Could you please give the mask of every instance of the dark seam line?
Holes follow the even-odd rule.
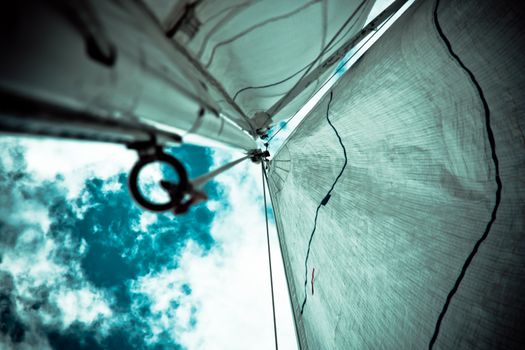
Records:
[[[279,184],[278,180],[276,180],[272,177],[269,177],[269,181],[270,179],[277,188],[278,183]]]
[[[278,178],[279,176],[279,178],[284,184],[285,180],[285,179],[282,178],[276,170],[274,173]]]
[[[479,83],[471,70],[467,68],[458,56],[453,50],[450,42],[447,38],[442,29],[439,22],[437,13],[440,0],[436,0],[436,3],[433,14],[434,22],[438,33],[445,44],[450,54],[468,75],[475,86],[478,92],[483,105],[485,116],[486,127],[488,139],[491,147],[491,154],[495,169],[495,179],[497,186],[495,203],[491,214],[491,218],[487,225],[483,234],[474,246],[471,252],[463,264],[461,271],[447,297],[444,305],[439,316],[435,326],[434,332],[429,344],[429,349],[432,349],[439,335],[440,327],[452,299],[464,277],[469,266],[477,252],[480,246],[487,237],[493,224],[496,219],[496,213],[501,201],[502,185],[499,169],[499,161],[496,152],[496,146],[493,131],[490,122],[490,110],[482,89]]]
[[[290,169],[286,169],[278,166],[279,165],[274,165],[274,167],[283,171],[288,172],[290,171]]]
[[[338,132],[330,120],[329,115],[330,106],[332,101],[333,96],[333,92],[331,90],[330,95],[327,107],[326,118],[329,124],[334,131],[343,150],[344,158],[344,163],[338,175],[334,181],[330,189],[324,197],[317,207],[314,220],[314,227],[310,236],[308,244],[307,252],[305,260],[305,271],[304,294],[304,299],[301,308],[301,315],[303,314],[304,308],[306,304],[307,298],[308,269],[307,263],[308,263],[312,240],[316,230],[318,215],[324,199],[331,194],[336,184],[342,175],[347,165],[347,154],[346,149]]]

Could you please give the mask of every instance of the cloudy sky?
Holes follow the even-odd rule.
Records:
[[[273,347],[273,332],[260,167],[246,161],[206,186],[210,200],[194,207],[187,215],[154,214],[143,211],[130,198],[127,188],[127,174],[136,158],[135,153],[117,145],[22,138],[2,137],[0,141],[0,311],[0,349],[269,349]],[[272,242],[280,346],[285,350],[296,347],[287,291],[275,233],[272,225]],[[182,146],[168,150],[187,165],[191,178],[240,156],[232,151],[191,146]]]

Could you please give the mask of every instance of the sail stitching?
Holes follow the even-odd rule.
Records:
[[[476,88],[481,100],[483,106],[485,117],[486,129],[489,143],[491,147],[491,154],[495,169],[495,179],[497,186],[495,202],[490,219],[481,238],[476,243],[464,263],[462,267],[461,271],[447,297],[436,323],[433,335],[429,343],[429,349],[433,348],[439,334],[441,324],[447,311],[453,297],[457,291],[465,275],[467,270],[478,250],[480,246],[487,237],[493,224],[496,219],[496,214],[501,201],[502,185],[499,169],[499,162],[496,151],[495,139],[490,120],[490,110],[486,98],[480,85],[472,71],[463,63],[459,57],[453,50],[450,42],[444,33],[439,22],[437,11],[439,6],[439,0],[436,0],[436,4],[433,13],[433,17],[436,28],[439,35],[445,44],[451,56],[467,74]]]
[[[334,131],[342,148],[344,156],[344,163],[339,173],[327,193],[323,198],[317,207],[314,219],[314,225],[308,244],[307,252],[305,260],[305,271],[304,294],[304,299],[301,308],[301,315],[303,314],[307,299],[308,268],[308,261],[310,253],[312,240],[316,231],[317,226],[317,222],[319,211],[321,207],[327,204],[326,198],[330,198],[332,192],[335,186],[341,177],[346,167],[348,162],[346,149],[343,143],[340,135],[335,127],[332,123],[329,117],[330,106],[333,98],[333,91],[331,91],[327,107],[326,118],[329,124]]]

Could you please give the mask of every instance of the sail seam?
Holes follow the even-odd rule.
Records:
[[[333,91],[330,91],[330,95],[327,107],[326,118],[329,124],[334,131],[342,148],[344,156],[344,163],[339,173],[327,193],[323,198],[317,207],[314,219],[314,225],[308,244],[307,252],[305,260],[305,271],[304,294],[304,299],[301,308],[301,315],[303,314],[307,299],[308,268],[308,261],[310,253],[312,240],[316,231],[317,226],[317,222],[319,211],[321,207],[327,204],[327,200],[325,201],[326,198],[330,198],[331,194],[342,175],[346,167],[348,162],[346,149],[342,141],[340,134],[330,120],[329,115],[330,107],[333,97]]]
[[[476,243],[464,263],[462,267],[461,271],[447,297],[436,323],[433,335],[429,343],[429,350],[433,347],[439,334],[441,324],[447,311],[452,299],[457,291],[465,275],[467,270],[478,250],[480,246],[487,237],[496,218],[496,214],[501,201],[502,185],[499,168],[499,162],[496,151],[495,137],[491,126],[490,111],[488,104],[481,86],[473,73],[462,61],[454,51],[450,42],[444,33],[439,22],[437,13],[440,1],[436,0],[436,2],[433,13],[433,17],[437,32],[443,41],[452,57],[467,74],[476,88],[482,103],[484,111],[486,128],[488,139],[491,149],[491,155],[495,169],[495,181],[497,185],[495,202],[490,219],[481,238]]]

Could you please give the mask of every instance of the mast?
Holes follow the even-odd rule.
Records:
[[[22,13],[17,22],[5,24],[9,26],[8,34],[2,36],[0,46],[7,49],[0,59],[0,92],[4,100],[12,101],[7,105],[3,104],[0,111],[4,117],[1,126],[4,131],[62,136],[73,135],[86,139],[99,140],[90,129],[97,130],[105,134],[116,128],[123,138],[137,141],[147,139],[151,133],[166,136],[166,140],[178,142],[196,134],[246,151],[256,148],[253,138],[230,120],[209,95],[202,77],[165,36],[162,30],[140,2],[128,2],[120,4],[105,2],[69,4],[66,0],[49,3],[30,1],[26,6],[18,8],[19,5],[2,5],[4,13]],[[34,35],[35,26],[39,31],[38,37]],[[33,110],[24,109],[29,103]]]

